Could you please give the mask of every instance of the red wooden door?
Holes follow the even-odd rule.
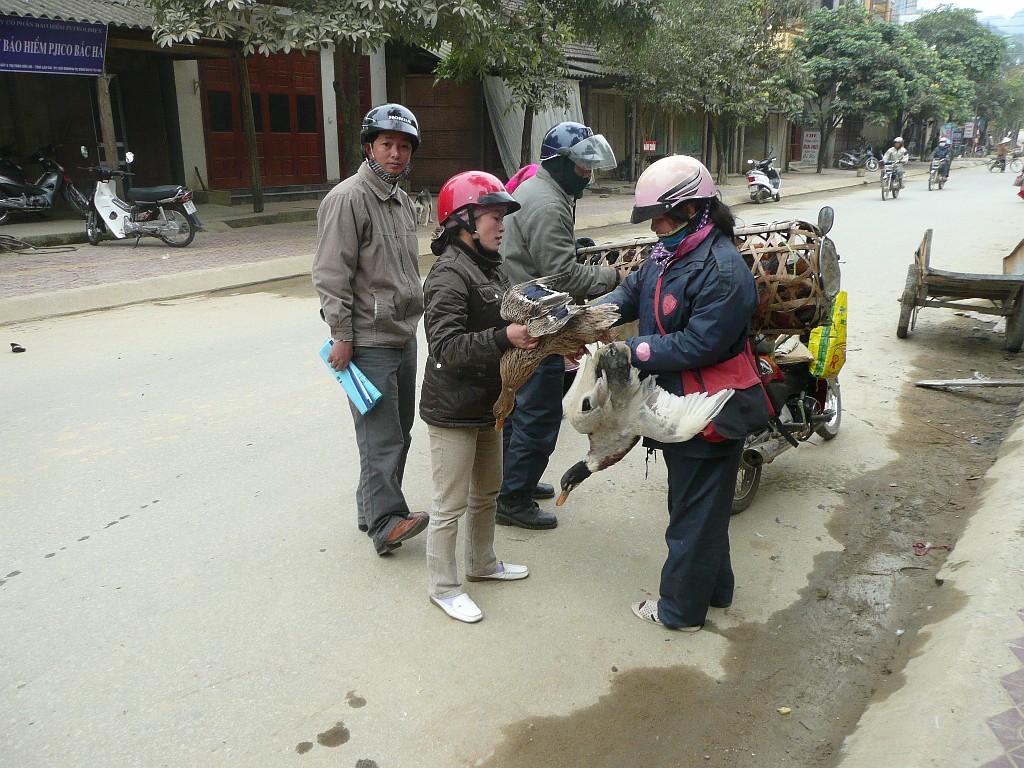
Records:
[[[295,53],[253,57],[247,59],[252,95],[257,147],[263,184],[267,186],[317,184],[326,181],[319,59],[318,55]],[[241,116],[240,90],[237,68],[233,60],[200,60],[200,75],[210,188],[223,189],[246,187],[250,184]]]

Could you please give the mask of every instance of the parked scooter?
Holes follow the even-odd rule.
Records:
[[[90,245],[98,245],[105,231],[119,239],[131,236],[136,237],[136,246],[143,236],[157,237],[172,247],[185,247],[191,243],[197,230],[202,229],[191,189],[181,185],[125,189],[126,202],[117,197],[113,179],[133,176],[130,172],[100,165],[84,168],[98,178],[86,223],[86,233]],[[134,160],[133,153],[127,152],[126,161],[129,166]],[[81,150],[83,157],[88,158],[88,150],[83,146]]]
[[[776,160],[774,156],[756,162],[751,159],[747,161],[749,167],[747,173],[748,189],[751,199],[756,203],[762,203],[771,198],[778,202],[780,198],[781,176],[772,165]]]
[[[760,375],[770,399],[775,414],[765,429],[747,437],[742,455],[732,503],[733,515],[743,511],[751,505],[759,488],[764,464],[770,463],[787,450],[816,435],[830,441],[837,436],[841,425],[842,407],[838,377],[817,378],[812,374],[805,356],[800,362],[785,363],[782,350],[799,342],[806,345],[809,339],[809,331],[797,337],[779,337],[772,342],[759,335],[753,340]],[[837,293],[839,286],[838,261],[834,243],[826,236],[833,223],[833,210],[826,207],[819,213],[818,227],[822,234],[820,253],[830,253],[835,272],[831,274],[832,287]]]
[[[873,148],[869,145],[862,151],[850,151],[843,153],[838,162],[839,169],[857,169],[863,167],[868,171],[875,172],[879,169],[879,163],[874,153]]]
[[[5,147],[0,165],[0,224],[6,223],[12,212],[31,212],[47,218],[50,214],[59,193],[71,208],[83,217],[87,215],[89,208],[89,201],[76,187],[64,170],[52,157],[59,145],[51,144],[37,150],[25,163],[42,165],[43,172],[34,184],[28,181],[24,170],[10,158],[10,146]]]

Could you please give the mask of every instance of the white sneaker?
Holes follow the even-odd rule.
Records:
[[[430,597],[431,602],[438,606],[449,616],[459,621],[467,623],[474,623],[479,621],[483,618],[483,614],[475,603],[465,592],[452,598],[441,599]]]
[[[472,582],[476,582],[492,580],[499,580],[506,581],[526,579],[529,575],[527,566],[508,563],[499,562],[497,571],[491,574],[480,576],[466,575],[466,580]]]

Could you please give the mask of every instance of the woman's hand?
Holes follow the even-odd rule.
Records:
[[[536,348],[539,343],[539,339],[530,336],[525,325],[521,324],[513,323],[506,327],[507,338],[513,346],[522,349],[531,349]]]

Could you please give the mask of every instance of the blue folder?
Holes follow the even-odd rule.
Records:
[[[381,396],[380,392],[358,368],[354,363],[350,363],[344,371],[336,371],[327,360],[334,342],[328,338],[321,348],[319,354],[333,376],[337,379],[360,414],[364,414],[371,409]]]

